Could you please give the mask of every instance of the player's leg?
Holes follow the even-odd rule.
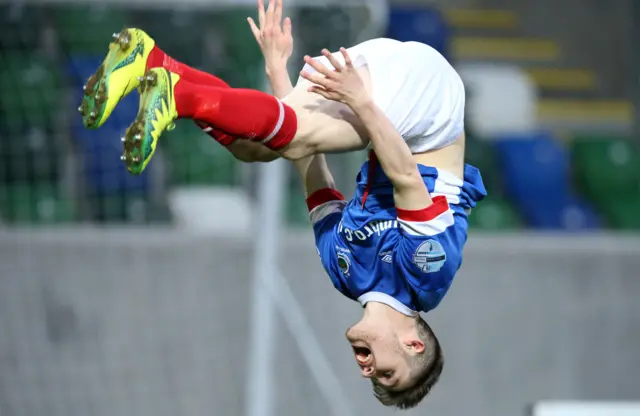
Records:
[[[268,139],[267,147],[277,150],[287,145],[295,135],[297,123],[294,111],[272,96],[258,91],[204,86],[183,81],[178,75],[170,72],[163,68],[153,68],[147,72],[140,84],[141,97],[138,115],[123,137],[124,151],[122,158],[131,174],[139,174],[144,170],[154,154],[158,139],[165,130],[172,129],[174,121],[179,117],[188,118],[213,126],[226,135],[237,138],[257,138],[257,142],[264,142],[264,137]]]
[[[294,108],[272,96],[257,90],[210,87],[188,82],[165,70],[160,77],[160,84],[169,79],[175,82],[156,86],[160,69],[151,69],[144,95],[162,96],[165,90],[168,98],[165,103],[168,108],[163,108],[160,101],[149,100],[155,107],[142,106],[136,122],[125,137],[126,144],[133,140],[133,146],[144,149],[131,156],[128,145],[123,158],[132,173],[140,173],[152,155],[155,143],[166,128],[177,118],[186,118],[197,120],[240,140],[248,140],[262,144],[286,158],[297,159],[321,152],[339,152],[360,149],[366,146],[367,141],[362,134],[363,128],[359,128],[359,121],[346,106],[328,101],[307,91],[305,83],[301,83],[290,95]],[[161,92],[157,93],[156,88],[161,88]],[[156,123],[149,123],[155,119]]]
[[[84,96],[79,110],[82,114],[85,126],[89,128],[98,128],[105,122],[121,98],[125,96],[138,87],[149,69],[164,68],[175,74],[184,82],[183,95],[189,97],[184,107],[185,117],[197,119],[197,112],[202,112],[210,105],[222,104],[221,117],[212,117],[216,121],[223,120],[229,122],[226,117],[227,109],[231,107],[232,111],[238,108],[236,96],[240,96],[241,108],[258,107],[261,115],[264,107],[266,123],[273,127],[277,124],[279,115],[277,112],[281,106],[277,100],[259,91],[243,90],[231,94],[229,100],[221,91],[231,89],[224,81],[214,76],[190,67],[171,58],[158,47],[153,39],[140,29],[130,28],[115,34],[107,55],[95,74],[90,77],[84,88]],[[208,91],[213,95],[212,100],[202,102],[202,109],[188,104],[200,101],[198,96],[190,96],[188,92],[197,90],[203,86],[217,89]],[[240,127],[239,133],[247,132],[250,137],[253,131]],[[238,114],[230,119],[232,123],[239,120]],[[296,124],[294,114],[291,121],[284,124]],[[224,121],[221,126],[215,126],[224,130]],[[194,88],[186,88],[187,82]],[[272,122],[274,111],[276,120]],[[146,79],[147,83],[152,79]],[[261,102],[267,102],[261,106]]]
[[[187,118],[199,121],[232,137],[261,143],[286,158],[297,159],[319,153],[341,152],[365,148],[368,142],[363,126],[347,106],[326,100],[308,91],[309,83],[300,81],[290,95],[282,101],[268,94],[256,90],[215,87],[192,83],[176,74],[163,69],[153,68],[145,78],[143,101],[153,105],[142,105],[136,121],[125,137],[125,153],[123,157],[131,173],[140,173],[151,158],[159,137],[172,123],[175,118]],[[367,66],[361,66],[359,70],[368,89],[372,88]],[[166,96],[165,100],[145,99],[144,95],[158,97]]]
[[[142,172],[154,154],[157,141],[162,133],[173,125],[174,120],[178,118],[187,118],[200,121],[230,136],[263,144],[272,150],[277,151],[286,156],[283,150],[294,140],[299,125],[295,110],[274,97],[256,90],[210,87],[192,83],[181,79],[179,75],[170,72],[162,68],[153,68],[144,76],[141,85],[141,102],[137,118],[124,135],[125,151],[122,157],[131,173],[138,174]],[[304,156],[310,153],[299,155]]]
[[[152,106],[141,106],[140,112],[148,112],[146,121],[165,117],[151,126],[147,126],[140,114],[125,138],[125,153],[123,157],[131,173],[138,173],[142,171],[154,153],[156,141],[164,129],[172,124],[172,119],[183,117],[201,121],[231,136],[261,142],[289,159],[296,159],[320,152],[339,152],[362,148],[367,144],[357,120],[346,106],[329,102],[308,92],[304,83],[296,88],[289,99],[290,106],[260,91],[241,89],[231,89],[222,81],[211,75],[200,72],[172,59],[159,49],[148,35],[139,29],[127,29],[117,35],[104,62],[85,87],[85,95],[80,110],[87,128],[96,128],[103,124],[119,100],[135,88],[144,80],[146,89],[155,97],[167,96],[164,109],[159,101]],[[153,90],[157,80],[157,71],[140,77],[145,68],[167,67],[175,70],[173,77],[161,76],[160,92]],[[164,86],[163,79],[174,78]],[[175,90],[178,79],[181,85]],[[202,82],[207,82],[207,88],[203,87]],[[154,100],[147,100],[151,105]]]
[[[84,87],[84,94],[82,102],[78,109],[83,117],[83,122],[87,128],[98,128],[105,122],[117,104],[121,99],[139,86],[140,80],[148,69],[158,67],[164,67],[179,75],[185,80],[194,83],[216,87],[229,87],[227,83],[215,76],[188,66],[173,59],[158,47],[150,36],[140,29],[128,28],[114,35],[107,54],[104,60],[97,70],[88,80]]]
[[[115,34],[107,55],[95,74],[90,77],[84,88],[84,96],[79,110],[82,114],[85,126],[89,128],[98,128],[105,122],[119,101],[121,99],[139,86],[147,70],[151,68],[165,68],[178,75],[182,80],[198,85],[219,88],[230,88],[226,82],[215,76],[191,67],[174,59],[161,50],[152,38],[140,29],[130,28]],[[197,122],[198,126],[206,133],[224,145],[228,145],[235,138],[204,122]],[[259,146],[238,145],[240,156],[255,157],[265,161],[272,160],[276,157],[266,149],[261,149],[256,156],[256,150]],[[141,159],[135,150],[136,143],[143,140],[135,140],[136,134],[133,142],[125,143],[125,159]],[[151,155],[156,144],[144,144]]]
[[[181,80],[176,87],[177,112],[179,117],[196,119],[241,140],[249,140],[260,143],[277,152],[283,157],[294,160],[321,153],[338,153],[363,149],[368,143],[364,127],[348,106],[324,98],[308,91],[311,83],[301,78],[290,94],[280,101],[273,97],[259,91],[244,89],[225,89],[204,87]],[[368,89],[372,89],[367,66],[358,69]]]

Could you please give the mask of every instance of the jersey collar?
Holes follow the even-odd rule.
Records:
[[[418,312],[411,309],[398,300],[387,294],[380,292],[369,292],[362,295],[357,299],[360,304],[364,307],[368,302],[375,302],[384,304],[390,307],[406,316],[415,317],[418,315]]]

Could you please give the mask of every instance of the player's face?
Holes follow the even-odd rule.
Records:
[[[401,390],[409,386],[410,381],[410,369],[406,359],[407,355],[397,337],[393,331],[382,331],[378,328],[368,330],[354,327],[347,330],[347,337],[352,347],[356,361],[363,377],[374,379],[376,383],[392,390],[396,389]]]

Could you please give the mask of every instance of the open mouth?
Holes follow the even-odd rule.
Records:
[[[372,358],[371,354],[371,350],[369,348],[360,346],[355,346],[351,347],[353,348],[355,354],[356,360],[357,360],[359,364],[361,364],[365,365],[370,363]]]

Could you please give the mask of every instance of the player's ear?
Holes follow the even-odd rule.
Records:
[[[416,354],[420,354],[424,352],[425,350],[425,343],[418,339],[412,339],[414,340],[410,340],[404,345],[406,345],[410,352],[412,352]]]

